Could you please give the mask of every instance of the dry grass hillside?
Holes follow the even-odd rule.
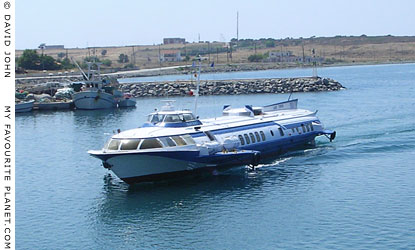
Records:
[[[384,36],[370,37],[362,35],[357,37],[345,37],[347,36],[309,38],[305,39],[294,39],[290,38],[275,40],[274,47],[267,47],[257,39],[254,46],[236,47],[232,48],[232,59],[230,56],[229,44],[216,42],[208,43],[196,43],[165,45],[143,45],[112,47],[80,48],[73,48],[54,50],[44,50],[44,53],[57,59],[59,53],[64,53],[78,61],[81,62],[87,57],[96,56],[101,60],[111,60],[111,68],[124,68],[128,65],[137,68],[150,68],[190,64],[190,61],[174,62],[166,62],[160,63],[158,55],[168,51],[176,50],[180,50],[183,58],[187,55],[190,60],[198,54],[202,54],[203,57],[218,64],[233,63],[244,63],[248,62],[248,57],[256,53],[263,54],[273,51],[290,51],[297,56],[311,56],[311,52],[314,47],[317,56],[325,57],[325,63],[368,63],[401,62],[415,61],[415,37],[404,37]],[[129,59],[129,63],[119,63],[118,61],[120,54],[126,54]],[[19,50],[15,52],[18,57],[22,54],[23,50]],[[107,51],[106,55],[102,55],[103,50]],[[41,49],[37,53],[42,54]]]

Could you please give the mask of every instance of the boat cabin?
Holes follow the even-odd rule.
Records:
[[[198,118],[194,116],[190,110],[175,110],[172,104],[171,105],[172,101],[166,101],[167,105],[163,106],[161,110],[152,113],[148,115],[147,120],[143,127],[155,126],[166,127],[181,127],[198,126],[202,124]]]

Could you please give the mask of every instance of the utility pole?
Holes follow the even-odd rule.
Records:
[[[162,67],[161,62],[161,48],[159,44],[159,65],[160,69],[159,74],[162,72],[160,72],[161,70],[161,65]]]
[[[239,13],[237,10],[237,40],[236,44],[238,47],[239,37]]]
[[[208,40],[208,60],[210,64],[210,43]]]
[[[219,61],[218,55],[219,49],[219,48],[216,48],[216,62],[218,65]]]

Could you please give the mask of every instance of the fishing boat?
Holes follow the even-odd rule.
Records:
[[[26,102],[16,102],[15,105],[15,113],[29,112],[32,111],[34,105],[34,101],[30,101]]]
[[[105,79],[101,79],[100,74],[100,63],[93,62],[88,62],[88,74],[84,73],[81,68],[77,65],[81,71],[86,81],[84,82],[80,92],[76,92],[73,96],[73,101],[76,108],[86,110],[92,110],[114,108],[118,107],[122,101],[121,105],[135,106],[136,102],[133,100],[128,100],[128,104],[125,100],[122,93],[114,87],[109,85],[109,83]],[[97,65],[98,71],[91,70],[91,65]]]

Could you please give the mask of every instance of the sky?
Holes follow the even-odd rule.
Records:
[[[415,32],[415,1],[411,0],[299,0],[210,0],[206,1],[190,0],[153,0],[149,1],[137,0],[70,0],[17,0],[16,5],[16,49],[35,49],[42,43],[49,45],[63,44],[66,48],[161,44],[164,37],[180,37],[189,42],[197,42],[200,36],[200,41],[218,41],[225,42],[237,37],[237,11],[239,15],[239,38],[244,39],[300,37],[322,36],[351,35],[358,36],[364,34],[371,36],[378,35],[413,36]]]

